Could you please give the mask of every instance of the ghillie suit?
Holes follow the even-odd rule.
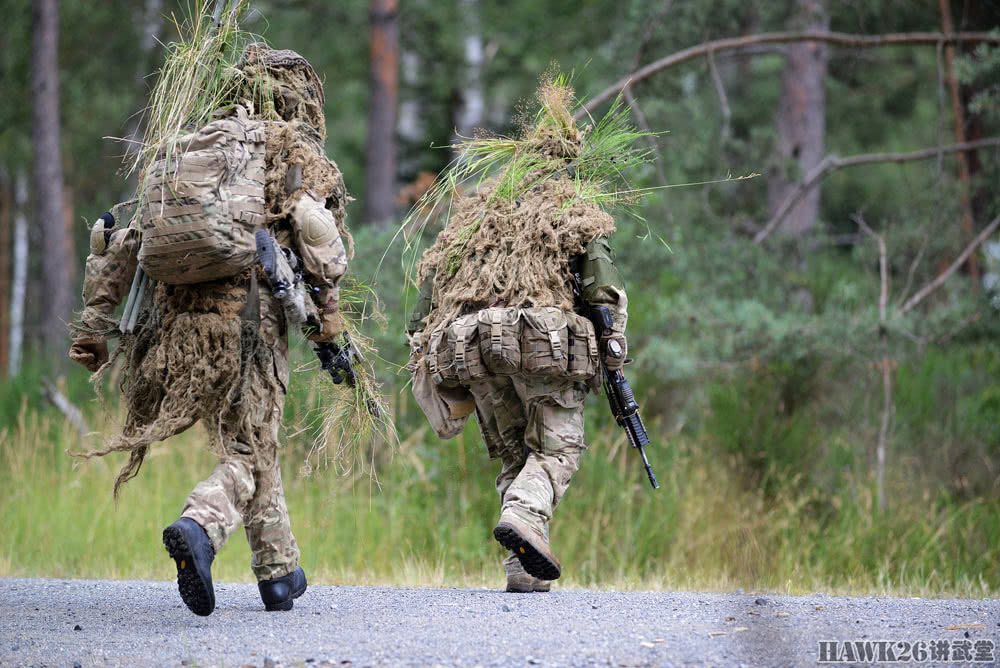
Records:
[[[242,520],[253,552],[252,568],[259,581],[272,581],[296,572],[299,552],[291,532],[277,459],[278,438],[289,374],[287,321],[258,266],[250,266],[226,278],[187,284],[157,283],[143,306],[134,334],[125,334],[114,355],[126,359],[121,386],[128,410],[123,432],[103,448],[83,455],[90,458],[121,450],[131,452],[115,483],[115,496],[123,484],[136,475],[151,445],[184,431],[201,419],[207,428],[210,446],[221,459],[214,473],[192,491],[181,514],[203,527],[217,553]],[[233,106],[217,110],[213,118],[263,127],[264,161],[259,173],[241,175],[264,194],[259,224],[271,232],[282,246],[293,248],[300,257],[321,323],[309,336],[315,341],[330,340],[340,332],[338,286],[351,253],[345,247],[344,206],[349,200],[339,168],[324,156],[323,88],[308,62],[296,53],[253,44],[246,48],[230,83]],[[123,229],[95,230],[84,288],[85,305],[69,356],[101,374],[110,368],[105,348],[114,310],[127,292],[145,235],[151,234],[141,217],[170,216],[175,227],[159,234],[180,247],[199,244],[182,236],[199,222],[180,189],[168,193],[165,186],[161,201],[141,205],[134,224]]]
[[[464,143],[465,154],[419,210],[433,212],[439,203],[449,208],[447,223],[418,265],[419,301],[409,325],[415,396],[440,437],[456,435],[474,411],[490,457],[502,460],[496,483],[502,509],[494,537],[512,552],[505,563],[508,591],[548,591],[548,580],[559,578],[561,567],[549,548],[549,524],[585,449],[582,408],[587,386],[595,377],[600,345],[590,322],[575,313],[571,266],[581,273],[583,298],[591,303],[610,305],[615,321],[613,335],[624,353],[627,298],[609,246],[615,223],[601,205],[613,203],[617,189],[611,189],[616,158],[626,165],[643,159],[628,146],[639,135],[628,128],[617,107],[595,128],[578,129],[571,115],[572,91],[563,81],[548,80],[539,88],[540,111],[520,139],[474,139]],[[458,195],[457,186],[477,179],[483,184],[472,194]],[[486,169],[499,172],[487,179]]]

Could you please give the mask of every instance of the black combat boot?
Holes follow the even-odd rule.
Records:
[[[259,591],[267,611],[287,611],[293,608],[294,600],[302,595],[306,590],[307,586],[306,577],[302,568],[298,566],[295,570],[284,576],[270,580],[260,581],[258,585]]]
[[[215,605],[214,591],[211,574],[211,566],[216,552],[205,530],[194,520],[183,517],[164,529],[162,539],[170,557],[175,560],[177,567],[177,580],[180,596],[189,609],[197,615],[207,616],[213,612]]]

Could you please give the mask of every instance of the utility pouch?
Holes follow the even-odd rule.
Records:
[[[424,356],[418,361],[413,377],[412,392],[415,399],[439,438],[446,439],[454,437],[463,430],[469,415],[475,411],[475,402],[470,392],[462,386],[444,387],[433,381],[428,357]]]
[[[489,374],[483,360],[480,348],[477,314],[471,314],[457,318],[451,325],[443,329],[439,328],[432,333],[429,348],[429,352],[432,377],[439,377],[444,384],[464,383],[481,379]]]
[[[569,349],[567,315],[556,307],[534,307],[522,310],[523,323],[521,339],[521,353],[522,371],[531,375],[565,377],[567,372]]]
[[[512,375],[521,370],[521,310],[514,308],[492,307],[480,311],[477,315],[479,340],[482,357],[488,370],[496,375]]]
[[[585,380],[591,378],[596,374],[599,361],[599,348],[593,325],[587,318],[574,313],[567,313],[568,344],[567,377],[576,380]]]

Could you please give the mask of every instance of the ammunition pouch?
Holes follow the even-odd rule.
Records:
[[[429,375],[434,383],[446,387],[454,387],[491,376],[516,375],[584,380],[595,376],[598,363],[598,347],[592,324],[584,317],[552,307],[537,307],[523,309],[495,307],[460,317],[448,325],[436,328],[429,337],[426,356]]]

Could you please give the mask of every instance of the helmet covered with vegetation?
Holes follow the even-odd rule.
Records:
[[[276,116],[285,121],[299,120],[307,124],[319,135],[320,143],[324,142],[326,136],[324,110],[325,97],[322,83],[315,71],[306,59],[294,51],[273,49],[262,43],[251,43],[245,49],[238,65],[243,81],[238,97],[246,97],[255,102],[255,107],[263,117],[267,118],[272,107]]]

